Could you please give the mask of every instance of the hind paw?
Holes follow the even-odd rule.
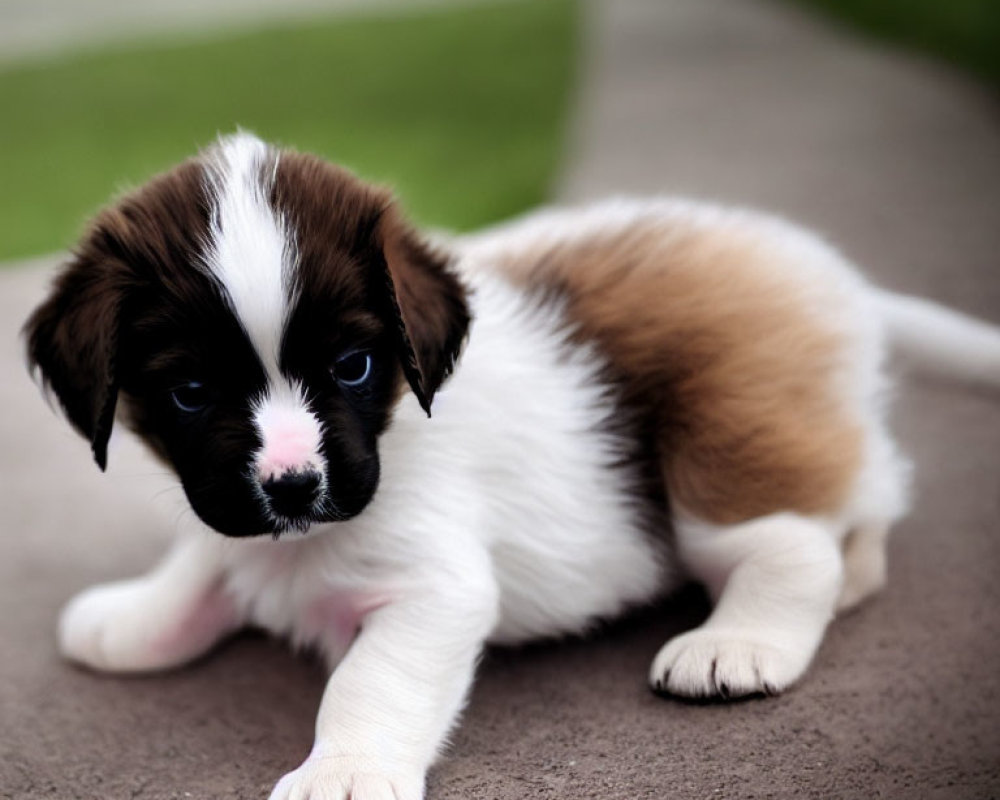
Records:
[[[812,653],[789,643],[777,644],[747,632],[713,630],[701,628],[675,637],[660,650],[652,664],[649,679],[653,691],[691,698],[736,698],[762,694],[771,695],[781,693],[801,677],[808,665]]]

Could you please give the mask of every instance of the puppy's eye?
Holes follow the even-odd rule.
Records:
[[[358,351],[343,356],[336,361],[332,372],[335,379],[342,385],[348,387],[357,387],[363,384],[370,377],[372,369],[372,355],[366,351]]]
[[[170,393],[171,399],[178,410],[187,413],[196,413],[205,409],[210,404],[210,390],[199,381],[191,381],[174,388]]]

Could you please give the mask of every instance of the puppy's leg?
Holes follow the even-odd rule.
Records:
[[[777,693],[787,688],[803,674],[816,651],[835,608],[841,585],[842,559],[834,531],[815,521],[790,513],[782,513],[731,526],[715,526],[678,520],[677,527],[680,555],[695,577],[705,583],[717,605],[703,626],[670,640],[658,653],[651,668],[650,681],[654,689],[688,697],[735,697],[758,693]]]
[[[305,763],[278,781],[270,800],[309,798],[313,800],[421,800],[425,775],[460,710],[473,676],[475,662],[497,615],[497,593],[489,574],[476,581],[463,574],[459,586],[453,574],[422,586],[422,591],[389,603],[370,613],[364,620],[359,635],[328,681],[317,720],[315,745]]]
[[[887,521],[861,523],[850,532],[844,543],[844,581],[837,604],[837,611],[849,610],[877,591],[884,587],[887,577],[887,542],[890,525]]]
[[[93,586],[74,597],[62,612],[59,628],[59,648],[64,657],[98,670],[128,672],[164,669],[182,664],[202,654],[222,637],[240,626],[241,621],[235,607],[222,587],[222,540],[213,534],[201,533],[178,539],[161,564],[141,578]]]

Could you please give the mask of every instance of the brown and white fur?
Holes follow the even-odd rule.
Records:
[[[91,588],[67,605],[58,632],[65,657],[98,670],[133,672],[183,665],[241,626],[253,624],[322,650],[333,668],[317,718],[315,747],[304,763],[279,781],[271,798],[421,798],[427,771],[461,710],[483,645],[572,633],[666,594],[686,575],[704,583],[716,604],[705,624],[666,643],[653,660],[648,680],[656,691],[695,698],[783,692],[804,674],[835,611],[854,605],[884,584],[886,533],[906,508],[908,465],[887,433],[884,361],[889,338],[961,374],[1000,384],[1000,332],[928,303],[889,295],[870,286],[841,256],[810,234],[769,216],[676,200],[614,200],[581,210],[548,211],[430,250],[407,226],[386,196],[336,168],[241,134],[227,139],[103,212],[28,328],[29,355],[103,465],[114,415],[134,429],[175,470],[204,524],[192,518],[163,562],[146,577]]]

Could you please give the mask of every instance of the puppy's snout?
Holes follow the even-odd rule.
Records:
[[[277,398],[269,398],[262,402],[255,415],[262,446],[253,459],[257,480],[267,502],[268,511],[273,515],[294,520],[309,517],[315,510],[323,489],[322,457],[320,453],[321,433],[319,422],[293,388],[285,386],[285,393],[277,392]]]
[[[290,471],[263,481],[261,487],[269,501],[272,511],[283,516],[294,517],[303,515],[310,511],[317,499],[321,483],[321,475],[317,472],[310,470],[306,471]]]

